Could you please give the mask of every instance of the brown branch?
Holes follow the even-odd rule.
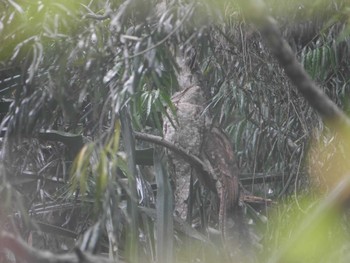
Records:
[[[98,15],[93,13],[89,13],[85,15],[85,18],[89,18],[101,21],[104,20],[109,19],[111,17],[110,14],[111,13],[102,14],[104,15]]]
[[[141,140],[146,141],[165,147],[170,150],[179,155],[184,159],[194,166],[199,170],[198,176],[201,183],[205,185],[209,189],[216,192],[215,181],[214,179],[215,177],[209,169],[207,165],[198,157],[189,153],[183,148],[172,143],[159,136],[152,135],[139,132],[134,132],[135,138]]]
[[[321,116],[327,123],[339,125],[342,127],[350,127],[350,120],[344,113],[316,84],[310,77],[296,58],[296,57],[289,45],[282,36],[275,20],[267,15],[267,11],[263,1],[249,0],[250,1],[244,0],[239,2],[241,2],[243,9],[247,16],[247,17],[251,19],[260,32],[262,36],[268,44],[273,54],[284,69],[286,74],[304,97],[310,104]]]
[[[93,263],[97,262],[106,263],[112,263],[112,261],[100,256],[96,256],[88,253],[83,252],[77,248],[76,253],[54,254],[48,251],[44,251],[34,248],[30,246],[19,237],[16,237],[11,234],[4,232],[0,233],[0,249],[7,249],[11,251],[15,256],[20,258],[24,260],[24,262],[31,263]]]

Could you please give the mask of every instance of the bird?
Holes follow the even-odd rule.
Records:
[[[234,236],[240,222],[240,212],[239,201],[240,197],[239,172],[236,162],[234,151],[230,140],[223,130],[212,125],[205,133],[203,139],[203,143],[201,157],[207,164],[211,166],[210,169],[214,174],[216,178],[216,189],[220,199],[219,212],[219,224],[223,239],[225,240],[235,238]]]
[[[204,97],[199,86],[192,86],[176,93],[171,98],[176,110],[176,116],[169,108],[168,115],[171,118],[165,117],[163,121],[163,133],[164,139],[169,141],[182,148],[194,155],[199,156],[203,139],[203,136],[205,124],[205,115],[203,115],[205,98]],[[189,213],[188,209],[187,200],[189,195],[191,176],[195,174],[195,169],[179,155],[169,151],[168,156],[169,169],[174,188],[175,213],[182,219],[186,220]]]
[[[215,188],[219,198],[219,216],[218,220],[223,239],[233,238],[233,233],[238,226],[238,222],[240,190],[238,174],[239,174],[234,152],[231,141],[223,130],[213,124],[209,112],[205,112],[204,106],[206,101],[202,90],[199,85],[194,85],[174,94],[172,100],[176,110],[175,117],[169,109],[168,114],[172,120],[166,117],[164,118],[163,129],[163,133],[164,139],[169,141],[182,148],[186,149],[189,153],[200,157],[208,166],[214,177],[207,181],[216,181]],[[183,157],[169,151],[168,153],[169,169],[174,188],[175,214],[185,221],[192,214],[188,205],[188,200],[190,195],[191,177],[196,176],[196,168],[192,167]]]

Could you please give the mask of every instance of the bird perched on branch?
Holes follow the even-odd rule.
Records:
[[[216,178],[216,188],[220,200],[219,223],[223,236],[230,236],[226,233],[232,233],[234,226],[237,226],[237,214],[240,193],[239,188],[238,171],[232,146],[230,140],[222,130],[211,125],[210,117],[204,111],[205,100],[202,92],[200,86],[193,86],[174,94],[172,100],[176,109],[176,118],[175,115],[172,122],[165,118],[164,125],[164,138],[185,149],[190,153],[203,159]],[[171,177],[174,183],[175,211],[182,219],[186,220],[190,213],[188,205],[188,200],[190,192],[190,188],[191,176],[196,176],[196,169],[186,162],[183,157],[169,151],[168,155]]]
[[[235,158],[233,149],[230,140],[222,130],[216,127],[212,127],[206,131],[203,140],[201,158],[204,159],[217,178],[216,185],[220,200],[219,222],[223,237],[225,239],[233,238],[236,231],[241,226],[238,226],[241,222],[239,207],[240,190],[239,186],[238,169]]]
[[[167,113],[171,120],[165,116],[163,126],[163,134],[165,139],[185,149],[191,154],[200,157],[206,163],[214,178],[209,178],[205,181],[211,181],[216,180],[216,184],[215,188],[220,200],[219,217],[219,223],[224,239],[233,237],[234,230],[238,228],[239,223],[243,220],[238,220],[239,214],[239,200],[240,194],[239,190],[238,169],[236,165],[234,153],[229,139],[222,130],[212,125],[211,117],[209,112],[205,110],[206,100],[200,79],[188,65],[188,59],[177,57],[177,61],[179,65],[180,71],[177,77],[179,85],[182,90],[176,93],[172,97],[172,101],[176,109],[176,117],[169,109]],[[198,176],[199,171],[185,160],[182,156],[169,151],[168,154],[170,175],[173,181],[174,189],[174,195],[175,211],[182,219],[191,221],[191,217],[192,209],[190,200],[191,178],[203,178],[203,176]]]
[[[174,94],[172,101],[176,109],[176,116],[173,116],[169,109],[168,113],[172,118],[171,122],[168,118],[164,118],[163,129],[164,140],[165,139],[185,149],[190,153],[199,157],[203,138],[205,123],[205,117],[203,114],[203,107],[205,100],[202,94],[199,86],[193,86]],[[169,151],[168,154],[170,174],[174,185],[174,190],[175,212],[184,220],[187,218],[188,212],[187,200],[189,195],[191,175],[194,177],[195,169],[179,155]]]

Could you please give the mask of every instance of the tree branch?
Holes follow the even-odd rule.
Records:
[[[194,166],[199,170],[198,176],[201,183],[205,185],[206,187],[216,193],[215,180],[215,175],[210,171],[208,167],[201,159],[196,156],[189,153],[183,148],[172,143],[159,136],[152,135],[139,132],[134,132],[135,138],[141,140],[150,142],[165,147],[170,150],[179,155]]]
[[[98,15],[93,13],[89,13],[85,15],[85,18],[89,18],[101,21],[104,20],[109,19],[110,17],[110,13],[102,14],[104,15]]]
[[[19,237],[16,237],[11,234],[4,232],[0,233],[0,249],[7,249],[9,250],[18,257],[29,263],[93,263],[97,262],[106,263],[110,263],[114,262],[106,258],[100,256],[96,256],[88,253],[83,252],[77,248],[75,253],[54,254],[48,251],[44,251],[36,249],[30,246]]]
[[[284,69],[286,74],[304,97],[315,110],[319,113],[326,123],[342,127],[350,128],[350,120],[344,113],[316,84],[310,77],[296,58],[296,57],[289,45],[284,39],[281,34],[275,20],[267,15],[268,13],[263,1],[253,0],[245,1],[240,1],[244,11],[249,19],[250,18],[259,30],[262,36],[268,44],[273,54]]]

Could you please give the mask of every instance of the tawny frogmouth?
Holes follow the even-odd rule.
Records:
[[[176,109],[176,119],[173,115],[173,122],[165,118],[163,127],[164,131],[164,138],[185,149],[191,154],[201,157],[207,164],[217,180],[216,188],[220,198],[220,203],[219,222],[224,237],[234,225],[235,212],[238,207],[239,194],[238,171],[235,161],[234,153],[230,141],[224,133],[218,128],[212,126],[208,112],[204,112],[205,98],[199,85],[195,85],[174,94],[172,100]],[[192,174],[198,172],[180,156],[170,152],[168,155],[170,167],[169,168],[175,187],[174,195],[175,205],[175,211],[182,219],[186,219],[188,212],[187,200],[189,196],[190,184],[190,179]],[[171,117],[171,111],[168,112]]]

